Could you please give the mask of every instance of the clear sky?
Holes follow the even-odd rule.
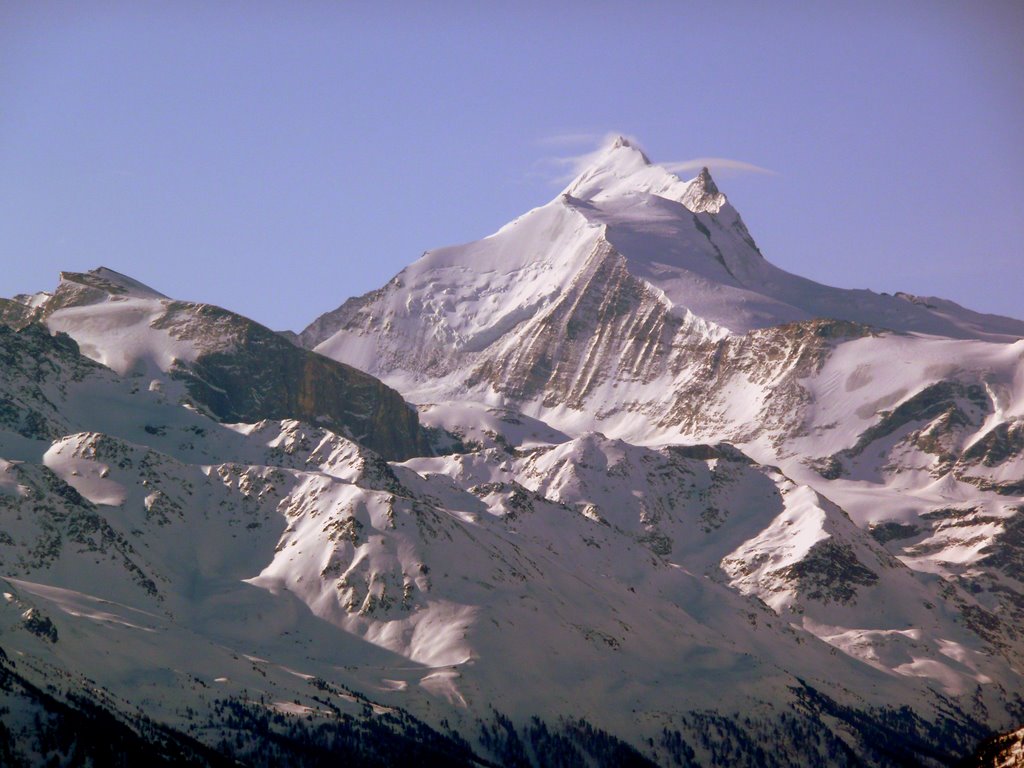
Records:
[[[711,167],[767,257],[782,268],[834,285],[943,296],[979,310],[1024,317],[1024,2],[689,3],[685,2],[302,2],[33,2],[0,2],[0,296],[54,288],[58,271],[109,266],[175,297],[220,304],[273,327],[297,329],[349,297],[378,287],[427,249],[478,238],[558,193],[564,167],[553,159],[584,153],[609,131],[632,135],[656,162],[718,156],[773,170],[774,175]]]

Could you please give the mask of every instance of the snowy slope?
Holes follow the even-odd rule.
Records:
[[[342,437],[295,421],[223,425],[80,356],[72,344],[33,328],[1,335],[10,362],[2,395],[16,409],[1,437],[0,505],[5,602],[0,607],[0,644],[22,677],[70,694],[101,687],[105,706],[124,712],[144,701],[149,716],[192,734],[214,746],[225,725],[217,719],[218,700],[258,702],[266,710],[334,723],[340,712],[359,717],[367,697],[374,711],[407,710],[439,729],[447,721],[492,757],[498,747],[478,729],[492,706],[526,729],[534,716],[557,730],[562,717],[579,717],[666,763],[678,739],[709,763],[722,748],[752,750],[789,716],[799,731],[775,745],[781,760],[826,763],[839,738],[866,755],[872,735],[854,715],[906,703],[921,721],[958,723],[945,749],[966,751],[980,717],[1007,728],[1007,694],[991,681],[1019,690],[1017,673],[979,636],[960,625],[938,579],[922,578],[890,556],[831,503],[729,447],[642,448],[591,434],[570,440],[506,413],[484,422],[497,447],[391,464]],[[852,553],[848,568],[872,573],[857,585],[815,562],[813,544],[830,541]],[[790,521],[809,546],[786,552],[756,573],[746,565],[778,551],[776,529]],[[736,711],[754,719],[704,745],[700,717],[732,721]],[[51,406],[23,430],[36,390]],[[832,722],[830,734],[807,711]]]
[[[100,707],[138,739],[198,760],[310,760],[335,752],[457,765],[479,758],[503,765],[950,765],[990,732],[1019,727],[1024,675],[1024,322],[972,313],[947,302],[829,288],[786,273],[766,262],[739,216],[706,171],[686,182],[653,164],[627,140],[616,140],[557,198],[476,243],[431,251],[382,288],[316,320],[299,339],[338,364],[223,309],[174,301],[110,269],[63,276],[57,291],[0,303],[0,701],[16,750],[43,754],[31,724],[65,707]],[[368,370],[420,405],[418,415],[397,394],[349,365]]]

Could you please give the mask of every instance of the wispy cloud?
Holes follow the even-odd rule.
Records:
[[[638,142],[632,137],[622,132],[607,131],[603,133],[567,133],[548,136],[537,141],[538,145],[552,147],[587,147],[586,151],[571,155],[548,156],[540,159],[535,165],[535,170],[530,174],[544,178],[551,184],[564,185],[569,183],[593,162],[606,146],[619,136],[624,136],[634,145],[639,146]]]
[[[712,172],[751,173],[766,175],[779,175],[776,171],[743,161],[734,159],[717,157],[703,157],[682,161],[657,163],[672,173],[686,173],[694,171],[698,171],[704,167],[708,167]]]
[[[603,133],[589,133],[585,132],[556,134],[544,137],[536,142],[542,146],[570,150],[575,147],[586,148],[583,152],[543,157],[535,164],[530,176],[543,178],[552,184],[565,185],[595,161],[598,155],[618,136],[624,136],[633,146],[640,147],[640,143],[631,135],[618,131],[610,131]],[[681,161],[654,162],[672,173],[683,175],[699,172],[701,168],[708,167],[714,175],[727,178],[742,174],[779,175],[776,171],[741,160],[721,157],[700,157]]]

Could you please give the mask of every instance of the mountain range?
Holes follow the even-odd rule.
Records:
[[[220,307],[178,301],[109,268],[62,275],[57,290],[0,301],[0,762],[15,765],[145,755],[168,764],[319,765],[343,756],[355,765],[954,765],[994,733],[1020,728],[1024,711],[1024,321],[971,311],[944,299],[828,287],[774,267],[707,170],[683,181],[618,136],[556,198],[476,242],[429,251],[376,291],[346,301],[298,333],[278,333]]]

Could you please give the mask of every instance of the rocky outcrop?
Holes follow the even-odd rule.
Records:
[[[1024,727],[1017,730],[992,737],[983,742],[972,755],[957,764],[957,768],[1019,768],[1024,765]]]
[[[0,298],[0,326],[11,328],[17,330],[23,328],[33,320],[37,313],[33,308],[24,303],[14,300]]]
[[[59,399],[69,380],[78,380],[103,370],[99,365],[81,355],[75,341],[62,332],[52,336],[43,325],[31,322],[18,331],[0,323],[0,369],[4,370],[0,382],[0,429],[8,430],[30,439],[54,439],[67,431],[67,418],[61,413]]]
[[[562,404],[578,410],[604,381],[626,379],[648,382],[665,373],[673,340],[682,324],[649,286],[631,275],[622,256],[604,242],[596,248],[581,272],[551,306],[516,334],[515,343],[495,345],[497,349],[488,350],[468,378],[469,387],[486,385],[518,401],[540,398],[547,408]]]
[[[213,306],[174,302],[152,327],[167,330],[177,338],[217,339],[215,347],[200,354],[194,362],[176,364],[170,374],[185,383],[192,398],[220,420],[230,422],[253,422],[265,419],[294,419],[320,425],[364,444],[390,459],[402,459],[431,453],[426,434],[420,426],[415,410],[394,390],[368,374],[296,346],[277,333],[237,315]]]
[[[659,420],[660,426],[678,428],[683,434],[709,434],[728,432],[732,441],[741,442],[752,438],[760,431],[775,431],[777,440],[802,433],[803,426],[802,411],[810,399],[801,381],[820,370],[835,346],[844,341],[876,334],[871,328],[848,321],[823,319],[792,323],[716,340],[693,337],[676,339],[672,368],[674,381],[668,406]],[[757,418],[751,422],[739,423],[727,414],[730,391],[745,389],[758,408]]]

